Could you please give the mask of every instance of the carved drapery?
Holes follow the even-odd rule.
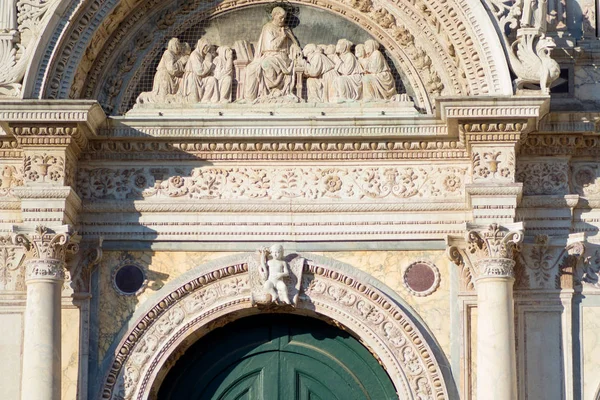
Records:
[[[188,344],[199,338],[193,331],[204,333],[227,320],[227,316],[234,312],[236,317],[257,311],[252,305],[247,261],[206,271],[170,291],[147,312],[142,315],[131,331],[127,332],[115,351],[115,357],[102,389],[101,397],[107,399],[112,398],[139,399],[146,398],[160,387],[160,377],[167,371],[160,371],[165,360],[176,351],[178,355],[185,349],[177,348],[184,342]],[[333,319],[355,333],[380,360],[393,382],[401,398],[418,398],[422,396],[446,400],[448,396],[441,372],[432,352],[419,330],[398,306],[382,292],[370,285],[339,271],[308,261],[304,265],[296,312],[309,315],[319,315]],[[291,306],[270,306],[281,307],[280,312]]]

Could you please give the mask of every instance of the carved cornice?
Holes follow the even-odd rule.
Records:
[[[520,148],[519,154],[524,155],[549,156],[559,155],[574,156],[600,156],[600,139],[597,135],[576,133],[564,134],[536,134],[529,135]]]
[[[261,161],[265,160],[282,161],[311,160],[412,160],[434,159],[438,160],[459,159],[463,160],[468,157],[466,150],[461,144],[455,141],[437,140],[351,140],[335,141],[291,141],[281,140],[269,142],[248,140],[230,141],[183,140],[173,141],[145,141],[139,140],[117,141],[113,140],[91,141],[89,150],[81,156],[86,160],[192,160],[231,161],[244,160]]]
[[[38,124],[34,123],[27,124],[15,123],[11,123],[12,132],[21,148],[36,148],[43,147],[47,149],[56,148],[65,148],[74,145],[73,150],[76,154],[87,147],[88,140],[86,136],[82,133],[77,124],[70,124],[46,122]]]

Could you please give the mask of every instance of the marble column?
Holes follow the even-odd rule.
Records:
[[[476,340],[477,356],[476,372],[477,378],[477,400],[515,400],[517,396],[517,385],[515,339],[513,290],[515,261],[514,254],[519,251],[523,236],[521,223],[514,223],[501,226],[494,223],[486,227],[472,225],[466,236],[466,242],[462,242],[457,246],[451,246],[448,250],[448,255],[453,262],[470,272],[466,275],[473,278],[477,295],[477,336]]]
[[[476,267],[480,274],[476,279],[477,303],[477,396],[478,400],[513,400],[517,398],[516,356],[515,349],[514,314],[513,288],[514,278],[513,272],[515,261],[505,258],[485,258],[476,262]]]
[[[27,296],[25,312],[21,396],[22,400],[60,400],[61,396],[61,295],[65,274],[65,258],[67,253],[77,251],[77,244],[72,235],[64,232],[60,233],[43,227],[37,227],[35,233],[17,235],[14,240],[26,248],[26,274]]]

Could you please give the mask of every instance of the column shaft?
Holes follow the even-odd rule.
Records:
[[[482,275],[476,282],[478,303],[477,324],[477,400],[516,400],[517,392],[515,338],[513,288],[514,279],[512,274],[508,275]],[[501,260],[514,264],[513,260]]]
[[[27,279],[27,298],[25,314],[22,381],[21,399],[26,400],[60,400],[61,396],[61,293],[63,280],[60,273],[59,276],[38,277]],[[47,270],[56,270],[57,265],[62,269],[64,263],[58,260],[50,260],[31,260],[38,265],[42,264],[55,264],[43,269]]]

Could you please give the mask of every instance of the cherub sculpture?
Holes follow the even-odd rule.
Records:
[[[279,243],[268,248],[261,248],[249,257],[248,262],[249,281],[251,290],[251,302],[253,306],[269,306],[275,304],[286,306],[296,306],[299,298],[301,282],[304,264],[304,258],[293,255],[284,256],[284,252],[283,248]]]
[[[283,246],[275,244],[268,250],[262,247],[259,251],[261,259],[260,269],[261,277],[264,281],[263,288],[271,297],[271,301],[273,302],[278,300],[286,304],[291,304],[288,293],[288,288],[285,279],[290,276],[290,269],[288,264],[283,257]],[[271,259],[267,259],[270,253]]]

